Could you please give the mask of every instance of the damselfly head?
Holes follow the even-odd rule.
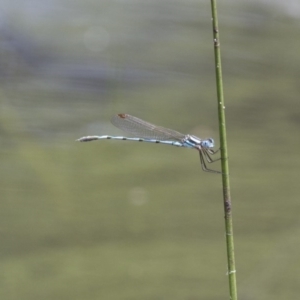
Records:
[[[214,146],[214,140],[211,138],[204,140],[201,141],[201,146],[208,149],[211,148],[215,147]]]

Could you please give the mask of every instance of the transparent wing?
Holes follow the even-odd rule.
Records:
[[[152,124],[130,115],[126,114],[119,114],[112,117],[111,121],[113,125],[120,129],[133,135],[133,136],[150,139],[154,139],[164,141],[171,141],[175,140],[182,141],[185,135],[173,130],[158,126]]]

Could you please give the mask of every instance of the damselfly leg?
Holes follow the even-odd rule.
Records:
[[[220,158],[216,159],[217,160],[212,160],[210,156],[208,155],[207,150],[208,149],[199,149],[200,160],[201,166],[203,171],[208,172],[221,174],[222,172],[215,170],[214,170],[207,168],[205,161],[205,157],[207,161],[209,163],[211,163],[215,161],[220,160]]]
[[[202,149],[204,157],[206,158],[207,162],[212,163],[217,161],[221,159],[221,157],[215,159],[210,156],[213,155],[219,152],[219,149],[215,151],[212,149]]]

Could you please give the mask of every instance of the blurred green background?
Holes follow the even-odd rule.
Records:
[[[0,223],[1,250],[0,297],[7,300],[156,299],[228,299],[228,290],[221,181],[221,176],[202,172],[197,151],[152,144],[110,141],[77,144],[74,140],[84,135],[121,134],[109,121],[113,114],[126,112],[156,124],[202,137],[213,137],[218,142],[218,129],[210,1],[92,1],[32,1],[3,1],[0,26],[0,90],[1,116]],[[300,109],[299,105],[300,51],[299,26],[300,6],[297,2],[229,1],[219,1],[219,14],[228,136],[239,299],[297,299],[300,291],[299,154]]]

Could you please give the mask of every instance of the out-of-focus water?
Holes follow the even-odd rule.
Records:
[[[76,144],[75,140],[83,135],[121,134],[109,121],[112,114],[125,112],[162,126],[203,137],[213,137],[218,142],[218,129],[210,3],[205,1],[3,1],[0,26],[0,58],[1,148],[0,152],[1,226],[1,260],[2,270],[0,293],[2,299],[212,299],[219,299],[228,296],[227,286],[222,197],[220,175],[202,173],[197,151],[159,145],[112,141]],[[296,38],[299,32],[299,4],[294,1],[285,2],[255,1],[251,2],[223,1],[219,3],[220,27],[236,249],[238,289],[242,299],[296,299],[299,293],[298,236],[298,179],[300,162],[298,158],[300,117],[299,108],[300,41]]]

